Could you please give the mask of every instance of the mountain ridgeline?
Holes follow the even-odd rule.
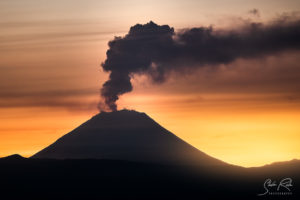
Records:
[[[123,199],[137,200],[144,199],[149,200],[158,199],[164,200],[169,199],[173,200],[178,199],[184,200],[189,199],[232,199],[236,200],[271,199],[299,199],[300,161],[295,160],[254,168],[245,168],[227,164],[209,156],[190,145],[162,127],[144,113],[126,110],[122,110],[108,113],[103,112],[95,116],[38,153],[27,159],[18,155],[14,155],[0,159],[0,190],[2,199],[19,199],[68,200]],[[273,181],[268,186],[269,181]]]
[[[209,156],[190,145],[179,138],[161,126],[144,113],[128,110],[122,110],[113,112],[102,112],[84,123],[69,133],[65,135],[49,146],[31,157],[34,158],[67,159],[105,159],[116,160],[135,161],[157,163],[186,164],[209,165],[225,165],[225,163]]]

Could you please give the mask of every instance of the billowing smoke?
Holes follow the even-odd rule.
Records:
[[[115,37],[115,39],[109,42],[109,47],[106,60],[102,64],[103,70],[110,73],[109,80],[104,83],[101,92],[105,104],[106,110],[116,111],[117,107],[116,102],[119,96],[132,90],[131,77],[135,74],[147,74],[154,82],[161,83],[166,79],[166,75],[171,71],[177,72],[187,69],[199,68],[205,65],[210,65],[227,64],[239,58],[257,58],[287,50],[295,50],[300,49],[300,21],[279,20],[270,24],[250,23],[239,29],[225,30],[215,30],[211,27],[203,27],[186,29],[176,32],[172,28],[167,25],[158,25],[151,21],[145,25],[138,24],[130,28],[129,33],[123,37]]]

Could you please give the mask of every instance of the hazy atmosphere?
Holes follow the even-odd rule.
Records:
[[[213,0],[207,1],[197,0],[148,0],[144,1],[130,0],[126,1],[116,0],[107,1],[101,0],[57,0],[51,1],[39,0],[0,0],[0,25],[0,157],[17,153],[26,157],[32,156],[100,111],[109,111],[126,108],[144,112],[164,127],[192,145],[209,155],[229,163],[244,166],[259,166],[278,161],[300,159],[300,37],[300,1],[296,0]],[[140,37],[141,33],[150,37]]]

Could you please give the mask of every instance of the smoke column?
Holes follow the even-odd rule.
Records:
[[[210,65],[227,64],[239,58],[257,58],[287,50],[300,50],[300,21],[279,20],[270,24],[250,23],[239,29],[225,30],[215,30],[211,27],[202,27],[187,29],[176,32],[168,25],[158,25],[151,21],[145,25],[138,24],[130,28],[129,33],[123,37],[116,37],[108,43],[109,47],[106,60],[102,64],[103,70],[110,73],[109,78],[103,85],[101,89],[101,95],[104,101],[104,105],[100,105],[101,110],[117,111],[117,106],[116,102],[120,95],[132,91],[131,77],[135,74],[147,74],[154,82],[161,83],[166,79],[166,75],[171,71],[180,71],[187,68],[191,69],[201,67],[205,65]]]

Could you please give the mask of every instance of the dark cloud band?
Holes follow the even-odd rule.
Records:
[[[102,64],[104,71],[110,72],[109,80],[104,83],[101,92],[105,104],[101,109],[117,110],[116,102],[119,96],[132,90],[132,86],[130,80],[133,74],[146,74],[150,76],[154,82],[160,83],[164,81],[167,74],[171,71],[181,71],[187,69],[199,68],[205,65],[229,64],[239,58],[256,58],[288,50],[295,50],[300,49],[300,21],[279,20],[270,24],[252,23],[239,30],[235,29],[229,30],[215,30],[211,27],[203,27],[187,29],[176,32],[172,28],[167,25],[158,25],[151,21],[145,25],[138,24],[130,28],[129,33],[123,37],[117,37],[113,40],[109,42],[109,47],[106,60]]]

